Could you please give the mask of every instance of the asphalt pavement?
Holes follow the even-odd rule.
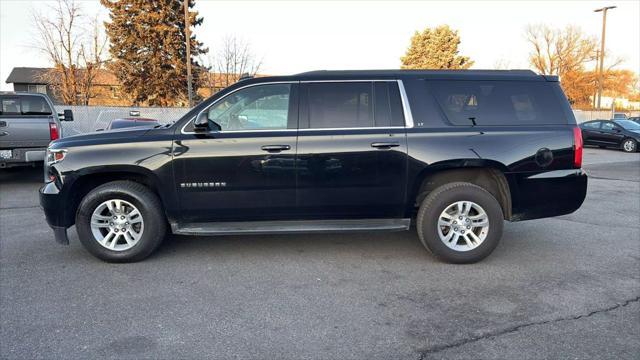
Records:
[[[569,216],[505,224],[504,237],[495,252],[481,263],[470,265],[450,265],[438,261],[422,249],[415,232],[385,233],[204,237],[171,236],[153,257],[135,264],[107,264],[91,256],[81,247],[74,229],[70,231],[71,246],[57,245],[38,205],[37,190],[42,180],[42,169],[0,170],[0,359],[150,358],[265,359],[400,359],[481,358],[519,359],[596,358],[636,359],[640,358],[640,154],[627,154],[613,150],[585,149],[585,169],[591,175],[587,198],[581,209]]]

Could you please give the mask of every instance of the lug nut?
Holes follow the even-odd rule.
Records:
[[[458,231],[458,227],[454,227],[454,231]]]
[[[125,218],[125,216],[121,216],[121,219],[124,220]]]
[[[457,224],[457,221],[454,220],[453,223],[454,225]]]
[[[117,216],[113,216],[113,219],[116,220],[117,218]]]
[[[127,230],[124,228],[123,228],[120,230],[124,232]]]
[[[114,232],[118,232],[119,231],[116,227],[116,229],[114,229]]]
[[[462,230],[461,233],[464,234],[465,232],[465,230]]]
[[[115,224],[112,222],[108,225],[113,226]]]
[[[464,218],[461,216],[459,216],[459,220],[462,220]]]
[[[469,229],[472,227],[468,226],[465,228]]]
[[[125,222],[125,225],[128,226],[130,224],[127,222]]]

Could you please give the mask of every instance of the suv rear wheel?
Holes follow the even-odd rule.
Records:
[[[502,235],[503,225],[503,214],[500,204],[488,191],[474,184],[462,182],[456,182],[443,185],[432,191],[423,201],[420,207],[417,218],[417,228],[419,237],[423,245],[440,259],[452,263],[471,263],[479,261],[486,257],[495,249]]]
[[[166,225],[160,200],[153,192],[143,185],[129,181],[114,181],[97,187],[86,195],[80,204],[76,217],[76,226],[80,240],[84,247],[95,256],[103,260],[111,262],[130,262],[142,260],[148,256],[160,245],[166,234]]]

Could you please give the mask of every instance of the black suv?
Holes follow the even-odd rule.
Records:
[[[40,189],[40,201],[58,242],[68,243],[66,229],[75,224],[80,241],[93,255],[110,262],[139,261],[154,252],[169,229],[173,234],[210,235],[353,231],[407,231],[414,222],[422,244],[438,257],[448,262],[465,263],[481,260],[492,252],[502,235],[503,220],[515,221],[568,214],[580,207],[586,195],[587,177],[581,169],[582,151],[581,133],[556,77],[539,76],[530,71],[318,71],[291,76],[258,78],[241,81],[196,106],[174,124],[155,128],[74,136],[51,143],[45,170],[49,181]]]

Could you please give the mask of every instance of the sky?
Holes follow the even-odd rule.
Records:
[[[196,37],[211,49],[213,56],[225,37],[233,35],[251,44],[253,51],[263,62],[260,73],[280,75],[323,69],[379,69],[400,68],[400,57],[404,54],[414,31],[445,24],[459,31],[461,39],[460,53],[475,61],[473,68],[490,69],[500,63],[514,69],[529,68],[528,55],[530,48],[523,35],[527,24],[547,24],[554,27],[577,25],[589,35],[599,40],[602,26],[602,15],[592,10],[605,6],[616,5],[616,9],[610,10],[607,17],[606,53],[626,60],[620,67],[640,72],[640,0],[615,1],[325,1],[230,1],[196,0],[196,9],[204,19],[203,25],[195,28]],[[50,65],[45,57],[34,48],[36,37],[31,18],[32,11],[45,9],[50,0],[0,0],[0,90],[11,90],[11,85],[4,83],[13,67],[42,67]],[[99,13],[105,20],[108,13],[97,0],[82,0],[83,12],[90,15]]]

